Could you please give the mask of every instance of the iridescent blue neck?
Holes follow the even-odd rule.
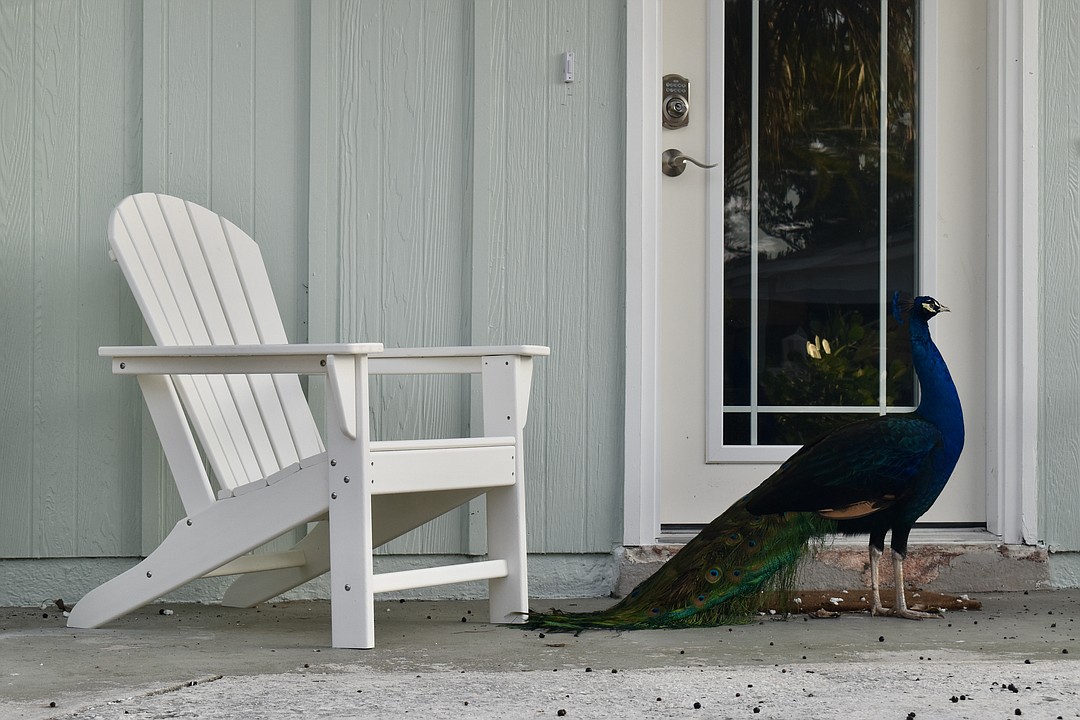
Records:
[[[912,316],[909,323],[913,362],[921,385],[921,398],[916,413],[936,426],[943,433],[945,441],[945,456],[955,463],[964,445],[964,426],[962,409],[957,391],[947,366],[931,337],[926,319]]]

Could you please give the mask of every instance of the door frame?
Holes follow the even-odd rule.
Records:
[[[990,0],[987,23],[988,207],[998,209],[987,218],[987,361],[986,514],[988,531],[1007,543],[1035,544],[1038,540],[1036,463],[1038,398],[1038,55],[1039,0]],[[660,314],[661,214],[659,160],[662,150],[659,122],[663,0],[638,0],[627,4],[626,36],[626,363],[623,545],[653,545],[660,537],[659,488],[663,470],[660,463]],[[924,81],[936,63],[937,37],[930,31],[920,61]],[[919,269],[924,289],[933,292],[937,279],[926,267]],[[933,237],[932,214],[923,212],[919,222],[925,237]],[[927,15],[936,14],[939,0],[921,0]],[[930,166],[923,188],[933,192],[935,168]],[[924,129],[923,148],[933,148],[934,136]]]

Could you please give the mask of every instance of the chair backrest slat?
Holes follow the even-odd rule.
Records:
[[[242,289],[242,296],[246,301],[258,338],[257,342],[265,344],[283,344],[288,342],[261,254],[256,244],[239,227],[222,218],[222,223],[232,255],[232,267],[247,270],[238,274]],[[311,417],[302,388],[294,376],[275,376],[274,381],[289,430],[301,457],[310,457],[325,450],[317,428]],[[291,464],[292,460],[284,461],[283,465]],[[222,263],[222,267],[228,267],[227,263]]]
[[[162,200],[161,205],[167,217],[180,261],[193,293],[193,299],[205,325],[210,344],[258,344],[257,335],[245,329],[254,328],[238,283],[219,216],[204,208],[172,199]],[[225,379],[231,398],[230,407],[221,407],[229,430],[235,436],[236,452],[244,456],[245,467],[250,468],[252,458],[257,464],[257,471],[244,482],[274,473],[282,466],[274,449],[268,425],[274,416],[265,417],[256,396],[259,385],[244,377],[230,376]],[[285,465],[298,459],[293,456]]]
[[[147,193],[126,197],[114,211],[109,224],[109,242],[158,345],[211,345],[283,343],[287,340],[258,247],[242,230],[206,208],[166,195]],[[249,375],[245,376],[175,376],[174,381],[190,420],[222,488],[230,489],[266,476],[303,458],[319,453],[324,448],[296,375]]]

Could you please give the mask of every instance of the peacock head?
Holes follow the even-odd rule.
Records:
[[[926,321],[942,312],[949,312],[949,308],[941,304],[934,298],[927,296],[922,296],[912,299],[911,311],[912,315]]]
[[[925,323],[931,318],[942,312],[948,312],[949,309],[930,296],[919,296],[910,300],[902,299],[900,291],[894,291],[892,299],[892,314],[898,324],[904,325],[903,313],[910,312],[911,317],[917,318]]]

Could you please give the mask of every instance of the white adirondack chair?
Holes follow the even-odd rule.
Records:
[[[532,357],[549,354],[546,347],[524,346],[385,350],[380,343],[288,344],[258,247],[241,229],[206,208],[166,195],[146,193],[126,197],[110,215],[108,239],[157,344],[150,347],[102,347],[99,354],[112,358],[114,373],[136,375],[187,513],[158,548],[137,566],[89,592],[70,613],[69,627],[96,628],[199,577],[245,573],[226,591],[225,604],[251,607],[330,570],[333,647],[373,648],[375,593],[487,578],[492,623],[520,623],[528,612],[522,438],[530,394]],[[368,380],[370,374],[480,373],[484,436],[449,440],[370,441]],[[485,492],[487,496],[488,560],[434,568],[374,574],[372,549]],[[326,442],[320,437],[297,375],[326,374]],[[254,548],[312,520],[321,522],[289,552],[249,555]],[[204,466],[203,453],[211,468],[217,493]]]

